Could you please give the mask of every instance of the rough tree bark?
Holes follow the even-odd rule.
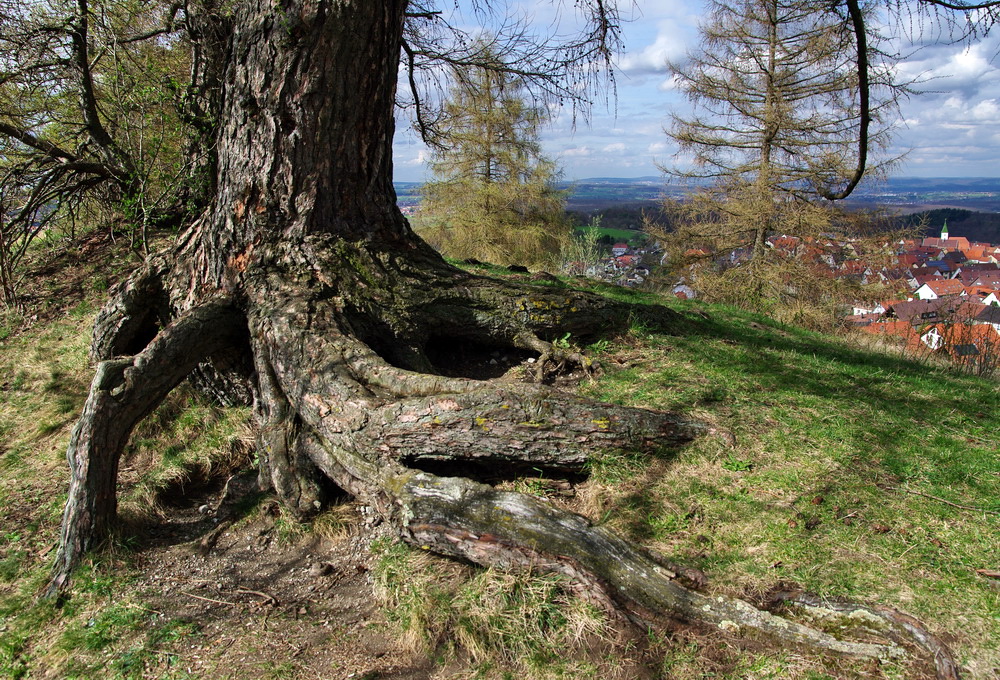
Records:
[[[594,403],[541,386],[448,377],[439,357],[449,345],[529,352],[558,359],[552,337],[587,337],[623,328],[633,310],[595,295],[490,280],[452,268],[414,235],[396,206],[391,180],[394,87],[406,1],[246,0],[236,12],[224,91],[215,202],[171,252],[157,256],[115,291],[96,323],[93,352],[100,365],[68,453],[73,476],[50,594],[64,591],[83,554],[101,539],[114,519],[117,463],[130,431],[183,377],[199,366],[248,385],[258,422],[261,476],[287,505],[304,516],[323,506],[328,480],[372,506],[411,543],[483,564],[554,569],[571,575],[639,617],[663,614],[724,627],[741,626],[798,644],[804,643],[860,657],[890,657],[901,653],[899,645],[839,641],[734,600],[691,592],[676,582],[671,571],[640,549],[573,514],[518,494],[501,492],[462,477],[430,474],[456,462],[503,469],[521,466],[580,471],[589,457],[605,448],[677,445],[710,431],[702,424],[671,414]],[[661,322],[671,323],[671,313],[661,309]]]

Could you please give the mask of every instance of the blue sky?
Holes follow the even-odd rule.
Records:
[[[640,0],[634,19],[622,27],[626,51],[618,60],[617,99],[611,106],[595,105],[589,123],[578,120],[575,129],[569,114],[556,119],[542,133],[543,153],[556,160],[569,180],[600,176],[635,177],[661,174],[656,165],[674,163],[676,148],[663,132],[671,112],[688,113],[691,106],[671,86],[665,62],[682,59],[687,51],[697,48],[697,25],[704,8],[699,0]],[[919,43],[900,47],[909,57],[898,66],[904,79],[921,78],[920,92],[903,102],[892,154],[907,154],[894,175],[933,177],[1000,177],[1000,34],[973,45],[950,45],[929,35]],[[401,124],[394,143],[395,179],[403,181],[425,180],[427,151],[416,136]],[[525,3],[539,22],[548,22],[549,3]]]

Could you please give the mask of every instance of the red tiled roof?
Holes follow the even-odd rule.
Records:
[[[938,296],[949,295],[957,295],[961,293],[965,287],[960,280],[950,279],[930,281],[924,284]]]
[[[975,345],[981,352],[989,348],[994,353],[1000,352],[1000,335],[994,327],[988,324],[969,325],[965,324],[936,324],[924,329],[919,335],[918,338],[929,332],[932,328],[937,330],[944,340],[944,349],[953,351],[956,345]]]
[[[865,332],[880,335],[884,335],[904,338],[908,340],[917,335],[912,326],[908,323],[904,321],[889,320],[860,327]]]
[[[963,237],[951,237],[947,239],[943,239],[932,237],[922,239],[922,246],[926,247],[937,248],[948,250],[963,250],[969,248],[970,244],[967,238]]]

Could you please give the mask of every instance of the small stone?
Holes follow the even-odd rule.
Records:
[[[203,515],[207,514],[211,511],[211,507],[207,504],[203,504],[198,508],[198,512]]]
[[[527,359],[527,363],[535,363],[536,359],[532,357],[530,357]]]
[[[311,564],[308,570],[308,574],[313,577],[318,577],[328,574],[333,570],[330,564],[320,562],[316,562]]]

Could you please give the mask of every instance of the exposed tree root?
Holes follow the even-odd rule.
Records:
[[[573,578],[589,596],[649,622],[663,615],[852,657],[890,659],[906,654],[898,640],[924,636],[920,626],[908,628],[898,620],[883,641],[845,640],[731,598],[704,594],[684,587],[670,566],[610,531],[532,497],[496,489],[465,478],[430,473],[469,463],[499,474],[538,466],[567,474],[585,474],[589,460],[610,447],[643,450],[680,446],[700,435],[727,435],[682,415],[597,403],[541,385],[475,380],[434,375],[427,345],[446,334],[461,342],[536,351],[539,365],[570,362],[589,368],[589,359],[552,343],[566,327],[583,336],[622,327],[622,319],[643,311],[586,294],[491,282],[443,267],[426,270],[411,281],[407,263],[377,257],[364,247],[350,253],[350,285],[317,279],[315,272],[347,270],[335,253],[313,247],[280,254],[248,290],[239,312],[228,302],[195,306],[161,329],[149,345],[130,358],[103,360],[69,450],[73,479],[51,593],[63,590],[79,557],[99,540],[114,517],[118,457],[134,425],[199,364],[237,346],[253,355],[253,370],[242,375],[253,390],[262,485],[273,488],[284,504],[304,517],[324,506],[332,483],[374,507],[411,544],[483,565],[556,571]],[[162,326],[164,303],[147,269],[125,286],[106,312],[96,354],[138,344],[154,315]],[[170,308],[184,308],[192,286],[173,281],[169,289],[184,291],[184,302],[173,296]],[[937,656],[944,646],[922,645]],[[384,290],[407,291],[387,299]]]
[[[754,632],[780,641],[849,656],[887,660],[905,655],[898,645],[846,641],[768,613],[736,598],[704,595],[677,584],[676,574],[644,551],[605,528],[592,526],[586,519],[519,493],[503,492],[460,478],[443,478],[421,473],[410,473],[394,481],[409,542],[436,552],[463,557],[476,563],[510,568],[521,567],[563,572],[599,587],[620,605],[642,617],[651,612],[661,612],[683,620],[710,624],[734,632]]]
[[[930,654],[933,659],[937,675],[940,680],[959,680],[959,667],[947,645],[923,626],[918,620],[893,608],[885,606],[871,606],[858,603],[824,598],[800,590],[771,592],[770,603],[772,607],[790,604],[802,606],[816,618],[834,619],[834,623],[848,621],[856,626],[864,623],[897,640],[916,644]]]
[[[145,350],[129,358],[104,360],[99,365],[81,416],[71,436],[68,451],[71,479],[54,573],[49,592],[54,595],[63,588],[80,557],[106,535],[117,510],[116,487],[120,454],[135,425],[155,408],[197,365],[199,361],[231,342],[241,326],[240,315],[226,302],[206,304],[191,310],[161,331]]]

